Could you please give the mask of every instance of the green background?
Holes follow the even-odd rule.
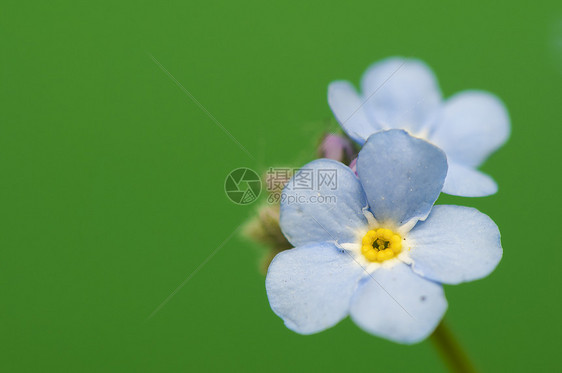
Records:
[[[501,185],[498,195],[481,199],[441,198],[442,202],[472,205],[491,216],[502,230],[504,257],[496,271],[485,280],[445,288],[450,305],[446,317],[479,368],[486,371],[552,371],[558,366],[561,329],[560,266],[562,255],[559,234],[562,95],[562,6],[559,1],[435,2],[402,1],[288,2],[167,1],[163,2],[2,1],[0,15],[0,208],[0,371],[315,371],[445,371],[429,341],[408,348],[366,334],[348,320],[318,335],[300,336],[286,329],[269,307],[259,266],[260,249],[236,235],[205,264],[199,267],[257,207],[231,204],[222,188],[226,176],[233,168],[248,167],[261,171],[276,165],[301,165],[313,158],[316,138],[331,115],[326,99],[326,85],[337,78],[357,82],[368,64],[393,54],[424,59],[436,72],[445,96],[471,87],[495,92],[507,104],[513,124],[511,140],[482,167]],[[150,58],[152,54],[256,159],[249,158]],[[197,267],[198,271],[151,319],[146,319]]]

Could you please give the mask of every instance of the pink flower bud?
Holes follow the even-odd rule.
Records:
[[[323,158],[327,158],[339,161],[345,163],[349,162],[352,159],[354,151],[352,144],[350,140],[342,136],[333,134],[328,134],[324,136],[324,137],[318,149],[318,153],[319,157]]]

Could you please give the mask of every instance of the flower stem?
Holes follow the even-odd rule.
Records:
[[[431,340],[445,362],[451,372],[460,373],[475,373],[476,371],[468,356],[450,329],[443,320],[441,322],[431,336]]]

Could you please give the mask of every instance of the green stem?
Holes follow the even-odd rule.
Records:
[[[445,362],[451,372],[460,373],[475,373],[476,371],[466,353],[461,346],[448,326],[447,326],[443,320],[437,327],[431,336],[431,340]]]

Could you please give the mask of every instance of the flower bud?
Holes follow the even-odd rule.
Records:
[[[329,133],[324,136],[324,137],[318,149],[318,154],[320,158],[327,158],[339,161],[346,164],[350,162],[353,156],[354,152],[353,146],[351,141],[347,138],[343,136]]]
[[[262,206],[258,209],[257,214],[248,221],[245,226],[242,233],[247,238],[257,243],[266,247],[266,252],[262,261],[262,271],[265,273],[269,264],[275,255],[284,250],[292,248],[292,246],[287,240],[280,229],[279,220],[280,209],[279,204],[268,204]]]

